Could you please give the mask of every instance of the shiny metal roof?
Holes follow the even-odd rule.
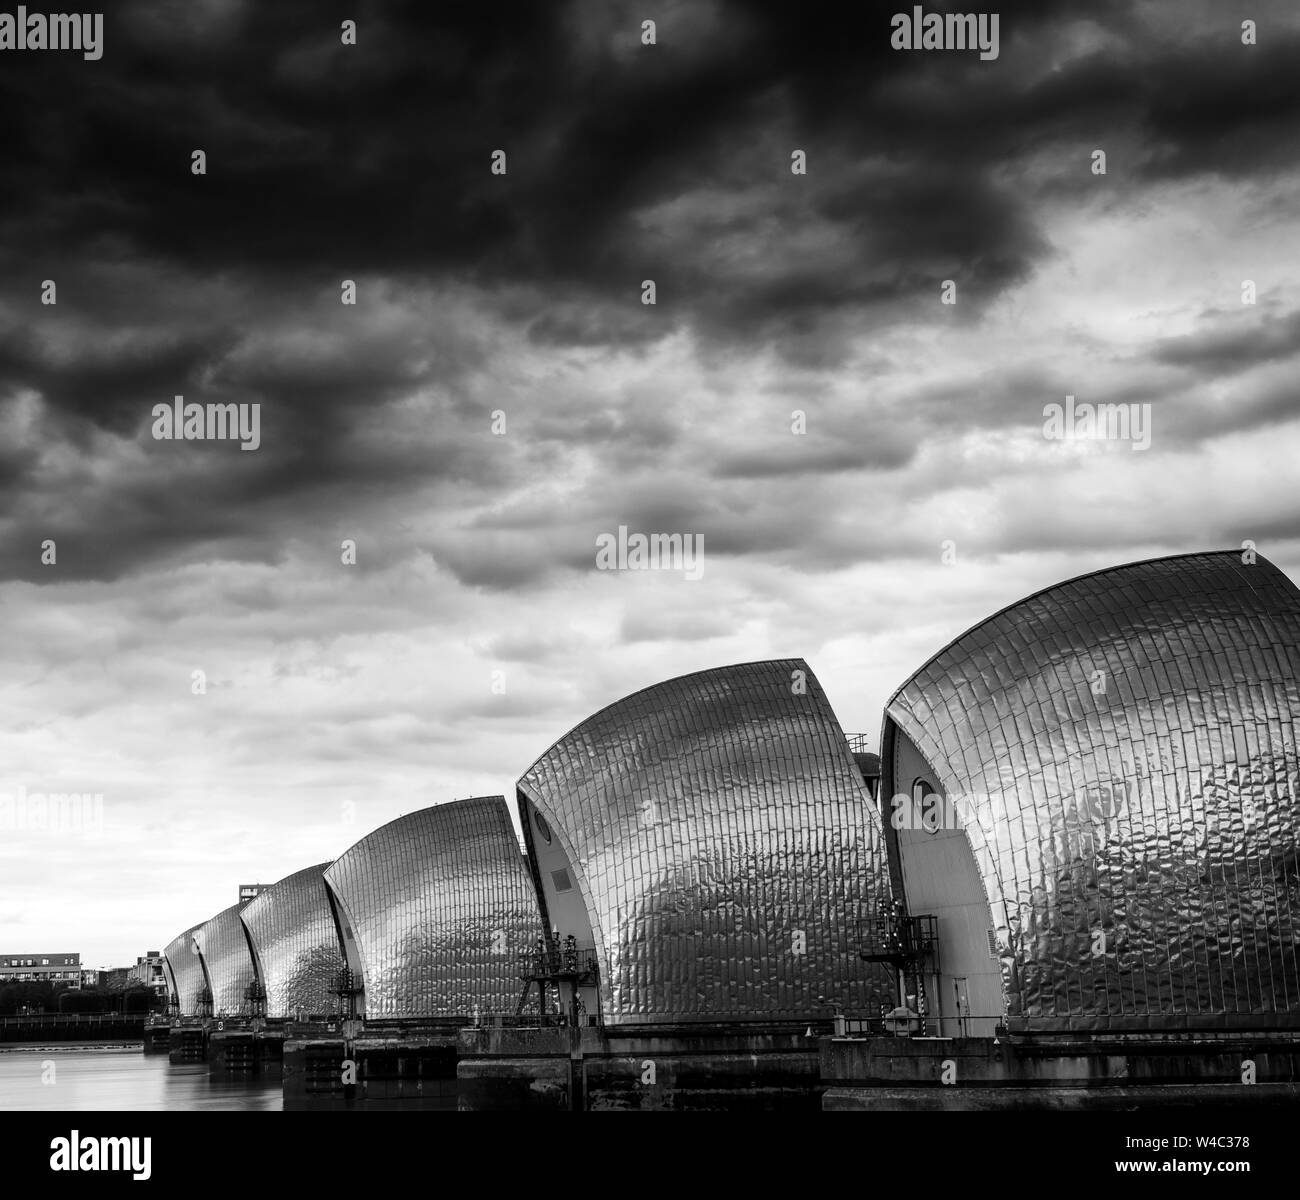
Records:
[[[533,947],[542,930],[534,889],[525,869],[504,796],[470,798],[429,808],[400,817],[360,840],[325,871],[324,876],[350,921],[363,963],[366,1017],[445,1016],[513,1012],[521,989],[515,956]]]
[[[191,1016],[197,1014],[200,995],[207,986],[202,963],[194,943],[194,935],[200,926],[194,926],[179,935],[168,944],[164,951],[169,978],[169,990],[176,996],[180,1015]]]
[[[337,999],[332,990],[344,962],[339,936],[323,877],[328,861],[297,872],[264,889],[242,909],[240,915],[248,935],[261,982],[266,992],[266,1016],[275,1017],[331,1013],[337,1009]]]
[[[655,684],[603,709],[554,744],[519,780],[520,804],[534,806],[565,850],[601,955],[603,1017],[610,1023],[697,1020],[796,1019],[830,1015],[833,1006],[874,1017],[884,995],[879,971],[858,960],[859,926],[883,905],[889,891],[878,815],[821,686],[803,659],[742,663]]]
[[[966,830],[998,930],[1008,1018],[1046,1028],[1290,1020],[1300,1013],[1300,874],[1295,863],[1300,823],[1300,756],[1296,750],[1300,706],[1300,590],[1264,558],[1246,564],[1237,550],[1142,561],[1090,574],[1039,592],[983,621],[933,657],[890,698],[883,746],[893,725],[907,734],[932,766],[944,793],[969,797]],[[897,792],[890,766],[885,753],[883,787]]]
[[[256,976],[247,938],[240,917],[241,905],[237,903],[224,910],[195,930],[194,937],[204,964],[212,994],[212,1015],[248,1013],[252,1009],[245,992]]]

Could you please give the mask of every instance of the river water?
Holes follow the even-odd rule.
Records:
[[[57,1047],[12,1049],[0,1046],[0,1110],[281,1110],[283,1106],[280,1077],[215,1084],[210,1078],[207,1063],[170,1064],[166,1054],[145,1055],[139,1044],[127,1047]]]

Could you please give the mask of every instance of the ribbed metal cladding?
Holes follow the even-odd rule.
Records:
[[[237,903],[218,914],[195,931],[195,940],[207,971],[209,985],[212,991],[212,1015],[247,1013],[251,1007],[245,992],[255,978],[255,969],[240,914],[241,905]]]
[[[200,926],[195,926],[178,936],[166,946],[164,953],[169,977],[169,985],[178,1002],[180,1016],[197,1015],[200,996],[207,985],[201,960],[195,947],[194,936]]]
[[[400,817],[359,841],[323,873],[352,926],[363,963],[366,1017],[432,1017],[514,1012],[522,985],[517,974],[517,954],[533,947],[542,930],[534,889],[526,871],[504,797],[494,795],[452,802]]]
[[[1300,763],[1296,721],[1300,711],[1300,591],[1270,563],[1231,551],[1148,560],[1076,579],[1029,597],[967,632],[930,661],[891,698],[886,718],[909,736],[930,763],[944,792],[967,796],[964,824],[998,929],[1007,1015],[1012,1027],[1073,1028],[1295,1024],[1300,1012],[1297,936],[1300,932]],[[891,792],[909,782],[884,779]]]
[[[738,664],[673,679],[629,696],[587,719],[540,757],[519,782],[520,802],[534,805],[564,847],[587,909],[602,965],[601,1005],[609,1024],[825,1018],[838,1006],[848,1013],[875,1016],[890,990],[879,969],[859,960],[859,927],[888,902],[888,878],[878,815],[824,691],[803,659]]]
[[[266,1015],[273,1017],[329,1013],[337,1009],[337,999],[332,990],[344,960],[338,933],[323,877],[328,861],[294,873],[265,890],[245,906],[240,915],[249,936],[260,980],[266,992]]]

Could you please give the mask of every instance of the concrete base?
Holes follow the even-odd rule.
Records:
[[[458,1074],[462,1110],[508,1110],[527,1108],[582,1110],[623,1110],[810,1111],[820,1107],[817,1043],[801,1034],[706,1030],[639,1031],[592,1028],[552,1029],[469,1029],[461,1032]]]
[[[1300,1107],[1300,1087],[1284,1084],[1245,1085],[1215,1084],[1194,1086],[1180,1085],[1044,1088],[986,1087],[948,1088],[829,1088],[823,1096],[823,1111],[904,1111],[908,1112],[973,1111],[1126,1111],[1217,1107],[1258,1108]]]
[[[284,1098],[286,1105],[303,1106],[318,1100],[323,1102],[344,1100],[344,1062],[348,1057],[343,1040],[326,1038],[291,1038],[285,1042],[282,1061]]]
[[[207,1055],[211,1076],[216,1080],[277,1073],[281,1070],[285,1040],[282,1034],[248,1030],[213,1031],[208,1038]]]
[[[458,1108],[471,1111],[572,1110],[582,1088],[581,1072],[575,1079],[571,1064],[572,1031],[558,1029],[472,1029],[461,1032],[458,1048],[459,1058],[457,1065]]]
[[[207,1028],[201,1025],[173,1026],[169,1031],[169,1062],[174,1063],[192,1063],[205,1061],[207,1052]]]
[[[454,1032],[383,1037],[359,1037],[349,1042],[341,1038],[292,1038],[283,1044],[283,1085],[286,1108],[376,1106],[399,1108],[404,1106],[453,1109],[457,1108],[456,1039]]]
[[[170,1025],[146,1025],[143,1032],[143,1053],[147,1055],[152,1054],[168,1054],[170,1049]]]
[[[821,1038],[819,1044],[821,1077],[826,1087],[824,1109],[891,1108],[907,1110],[1037,1108],[1108,1109],[1215,1102],[1241,1104],[1294,1103],[1300,1100],[1300,1039],[1270,1035],[1252,1038],[1185,1036],[1179,1039],[1098,1036],[1094,1038],[989,1039]]]
[[[724,1028],[384,1028],[350,1039],[336,1033],[291,1036],[282,1048],[285,1107],[423,1107],[491,1111],[539,1109],[576,1111],[639,1110],[793,1111],[864,1109],[934,1110],[1127,1109],[1214,1104],[1300,1105],[1300,1038],[1282,1037],[999,1039],[838,1038],[734,1027]],[[256,1037],[248,1031],[212,1032],[212,1062],[223,1061],[228,1072],[258,1053]]]

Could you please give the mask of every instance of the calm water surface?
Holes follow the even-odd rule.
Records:
[[[167,1055],[144,1055],[140,1044],[132,1047],[0,1048],[0,1110],[281,1110],[282,1090],[279,1076],[228,1083],[212,1083],[206,1063],[170,1065]],[[41,1082],[52,1074],[53,1082]]]

